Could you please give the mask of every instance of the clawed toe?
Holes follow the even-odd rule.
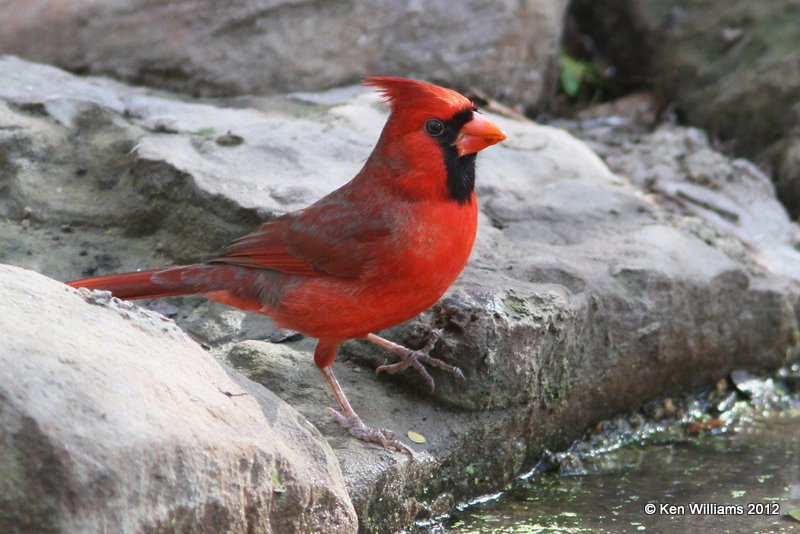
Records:
[[[395,438],[394,432],[390,430],[367,426],[355,413],[349,415],[341,413],[327,406],[326,410],[337,423],[346,429],[353,436],[363,441],[380,445],[385,448],[390,448],[406,454],[413,459],[414,455],[413,451],[407,446]]]
[[[376,368],[376,374],[383,372],[393,374],[412,366],[420,373],[432,392],[435,388],[435,383],[424,364],[441,369],[454,375],[466,383],[466,378],[460,369],[441,360],[430,356],[429,353],[435,345],[441,334],[441,330],[433,330],[431,337],[423,348],[418,350],[412,350],[370,333],[367,337],[368,340],[389,350],[399,357],[400,361],[396,363],[382,365]]]

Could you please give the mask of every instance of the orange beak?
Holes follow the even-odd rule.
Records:
[[[462,127],[456,140],[453,145],[457,148],[459,158],[460,157],[478,152],[483,149],[500,142],[507,138],[506,134],[496,125],[478,113],[475,113],[472,119]]]

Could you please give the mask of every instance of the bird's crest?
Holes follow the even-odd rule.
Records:
[[[385,76],[365,76],[362,81],[363,86],[376,87],[383,98],[394,112],[400,104],[406,105],[416,102],[424,101],[433,102],[439,101],[449,107],[458,108],[466,106],[472,106],[471,102],[464,96],[452,90],[424,82],[404,78]]]

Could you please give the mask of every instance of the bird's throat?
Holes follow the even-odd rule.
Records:
[[[458,157],[457,150],[453,147],[445,147],[444,152],[445,166],[447,177],[447,185],[449,197],[460,204],[465,204],[471,202],[475,183],[475,168],[476,154],[470,154],[462,157]]]

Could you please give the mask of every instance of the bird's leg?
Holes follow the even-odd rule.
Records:
[[[431,357],[428,353],[434,346],[441,334],[441,330],[435,329],[423,349],[413,350],[371,333],[366,336],[367,340],[390,351],[398,356],[401,361],[394,364],[382,365],[376,368],[376,373],[385,372],[392,374],[413,366],[423,377],[433,393],[435,386],[434,381],[423,364],[439,368],[456,376],[463,381],[467,381],[460,369],[439,359]]]
[[[343,414],[329,407],[325,408],[335,421],[345,428],[354,436],[360,440],[378,444],[386,448],[391,448],[409,455],[412,459],[414,455],[412,450],[394,437],[394,433],[387,429],[381,429],[367,426],[354,411],[333,373],[332,368],[329,366],[320,368],[339,403],[342,408]]]

